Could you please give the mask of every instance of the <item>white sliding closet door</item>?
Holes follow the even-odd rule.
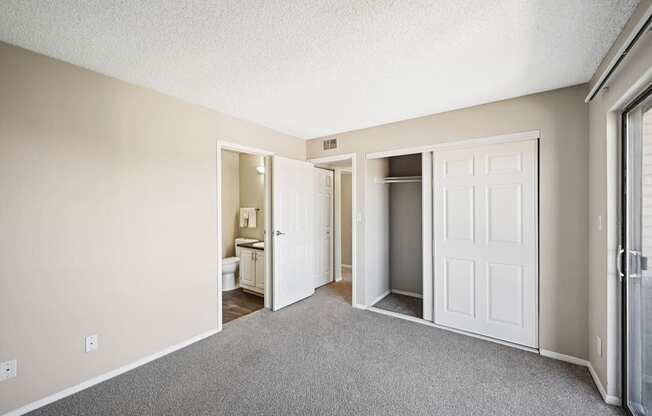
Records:
[[[435,323],[531,347],[538,347],[537,205],[537,141],[528,141],[433,152],[434,204],[434,219]]]
[[[334,175],[333,171],[319,168],[314,168],[315,204],[315,246],[316,250],[315,257],[315,287],[319,287],[333,281],[334,263],[333,225],[334,209],[333,205],[334,185]]]

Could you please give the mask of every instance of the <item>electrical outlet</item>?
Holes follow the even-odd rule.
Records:
[[[17,360],[11,360],[4,362],[0,363],[0,381],[4,381],[13,378],[17,376]]]
[[[97,350],[99,346],[98,343],[98,335],[90,335],[85,338],[85,350],[87,353],[92,352]]]
[[[598,356],[602,356],[602,345],[601,338],[598,336],[596,336],[595,340],[595,344],[596,352]]]

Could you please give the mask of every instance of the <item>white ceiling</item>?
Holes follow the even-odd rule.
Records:
[[[4,0],[0,2],[0,39],[116,78],[147,87],[300,137],[311,138],[587,82],[636,6],[638,0],[328,0],[312,1],[290,0],[148,0],[132,1],[80,0]]]

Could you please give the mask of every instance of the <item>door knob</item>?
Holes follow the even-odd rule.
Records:
[[[284,235],[287,234],[278,230],[275,233],[276,236]]]

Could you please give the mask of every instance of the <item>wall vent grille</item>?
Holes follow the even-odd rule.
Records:
[[[329,139],[325,139],[323,142],[323,150],[330,150],[337,149],[337,139],[335,138],[331,138]]]

